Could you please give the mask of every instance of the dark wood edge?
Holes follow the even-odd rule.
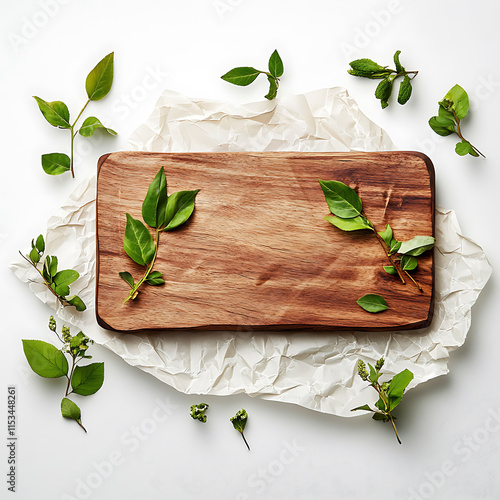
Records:
[[[95,311],[97,324],[107,330],[119,333],[184,332],[215,331],[234,331],[236,334],[239,327],[255,333],[278,332],[288,333],[312,331],[317,332],[348,332],[352,333],[361,332],[381,332],[394,331],[394,328],[387,327],[367,328],[344,328],[310,325],[285,325],[281,326],[251,325],[209,325],[197,327],[170,329],[142,329],[120,330],[113,327],[100,317],[98,307],[99,251],[99,240],[97,219],[99,196],[99,192],[96,188],[96,268]],[[364,152],[360,151],[338,152],[307,152],[309,156],[336,155],[364,155],[368,153],[373,155],[404,154],[421,158],[425,163],[429,176],[431,196],[431,208],[433,216],[432,223],[432,236],[435,237],[435,169],[431,160],[426,154],[415,151],[401,151],[395,150],[390,151]],[[214,155],[228,155],[235,154],[235,152],[195,152],[191,153],[165,152],[120,151],[120,152],[104,154],[99,159],[97,165],[97,183],[98,185],[100,170],[110,155],[117,154],[139,153],[145,155],[197,156],[201,154]],[[435,290],[435,257],[432,261],[432,285],[430,305],[427,318],[421,321],[397,327],[397,331],[415,330],[427,327],[431,324],[434,312]],[[249,152],[242,153],[253,154],[260,156],[273,154],[270,152]],[[305,153],[280,151],[279,154],[288,153],[294,155],[301,156]]]

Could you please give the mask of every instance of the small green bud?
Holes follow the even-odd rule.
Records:
[[[358,373],[362,380],[367,381],[368,379],[368,373],[364,361],[360,359],[359,361],[358,359]]]
[[[49,325],[48,325],[50,330],[55,332],[56,328],[56,322],[53,316],[50,316],[49,321]]]
[[[387,392],[388,388],[389,390],[390,383],[388,382],[384,382],[383,384],[382,382],[381,388],[383,392]]]
[[[382,358],[380,358],[377,362],[375,366],[376,370],[379,371],[383,367],[384,363],[384,359]]]
[[[62,329],[62,333],[63,341],[65,342],[69,342],[71,338],[70,329],[68,326],[64,325],[63,325]]]
[[[202,404],[196,404],[191,406],[190,408],[191,412],[190,414],[193,419],[198,420],[204,423],[207,421],[207,417],[205,413],[209,407],[209,405],[205,403],[200,403]]]

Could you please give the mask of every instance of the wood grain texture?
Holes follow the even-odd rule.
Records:
[[[419,269],[413,274],[423,287],[424,293],[386,273],[382,266],[388,263],[375,236],[368,231],[342,232],[323,219],[329,211],[317,179],[342,181],[356,190],[361,198],[366,215],[380,231],[390,222],[397,240],[407,240],[416,235],[434,235],[434,173],[431,161],[422,154],[407,152],[364,153],[165,153],[120,152],[103,156],[99,162],[97,206],[97,270],[96,310],[98,323],[105,328],[123,331],[178,329],[235,330],[242,327],[257,330],[295,329],[360,330],[420,329],[430,323],[433,307],[433,256],[431,251],[419,258]],[[145,270],[127,256],[122,247],[127,213],[142,220],[141,208],[148,186],[161,166],[165,168],[169,193],[200,188],[193,217],[178,230],[162,234],[158,257],[154,269],[163,272],[166,284],[158,287],[143,286],[137,299],[122,305],[129,289],[117,273],[129,270],[137,281]],[[366,313],[355,302],[365,293],[376,293],[385,297],[391,309],[379,314]]]

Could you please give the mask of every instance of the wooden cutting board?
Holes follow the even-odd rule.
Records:
[[[433,256],[431,251],[419,258],[419,266],[414,275],[424,289],[422,294],[410,282],[405,285],[382,269],[388,263],[376,237],[368,231],[343,232],[322,218],[330,213],[317,180],[339,180],[356,189],[363,202],[364,212],[380,232],[390,222],[397,240],[404,241],[418,235],[434,235],[434,170],[431,162],[424,154],[409,152],[357,153],[166,153],[120,152],[106,155],[99,160],[97,198],[97,275],[96,310],[98,323],[106,329],[126,331],[177,329],[237,330],[384,330],[421,328],[430,324],[433,308]],[[136,300],[122,304],[129,292],[128,285],[118,277],[118,271],[130,271],[137,282],[145,270],[128,258],[122,247],[127,213],[140,220],[142,204],[149,185],[162,165],[165,169],[169,193],[199,188],[195,211],[189,222],[177,230],[162,234],[158,257],[154,269],[162,272],[166,281],[164,286],[144,286]],[[377,314],[366,313],[355,302],[368,292],[384,296],[391,309]]]

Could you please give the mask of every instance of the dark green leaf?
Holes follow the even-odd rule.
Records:
[[[399,49],[394,55],[394,61],[396,69],[396,72],[400,74],[405,72],[405,68],[401,65],[400,61],[399,56],[401,52]]]
[[[402,256],[401,261],[401,269],[405,271],[411,271],[417,268],[418,264],[416,257],[409,255],[406,254]]]
[[[268,76],[268,80],[269,84],[270,85],[268,94],[264,95],[266,99],[271,100],[275,99],[277,95],[278,86],[277,85],[276,79],[270,76]]]
[[[63,102],[59,101],[47,102],[40,98],[35,96],[32,97],[37,101],[39,108],[43,115],[50,124],[56,127],[67,129],[71,127],[69,122],[70,116],[69,111],[67,107]]]
[[[414,377],[413,373],[407,369],[394,376],[394,377],[390,383],[389,388],[387,392],[391,411],[400,403],[405,389]]]
[[[220,77],[224,80],[235,85],[242,86],[246,86],[253,82],[261,72],[251,67],[238,67],[231,70],[222,76]]]
[[[331,212],[341,218],[353,218],[361,215],[362,208],[362,204],[361,200],[353,189],[341,182],[337,181],[324,181],[320,180],[319,182],[324,193],[326,200]]]
[[[86,306],[84,302],[83,302],[81,298],[75,295],[72,298],[66,299],[69,304],[75,307],[77,311],[81,312],[85,310],[86,310]]]
[[[284,71],[283,63],[281,58],[279,55],[277,50],[275,50],[272,54],[269,61],[268,68],[269,66],[269,71],[274,77],[278,78],[282,76]]]
[[[42,167],[45,172],[50,175],[59,175],[65,172],[70,170],[71,161],[68,155],[61,153],[42,154]]]
[[[396,253],[400,248],[401,246],[401,242],[397,241],[394,237],[391,241],[390,248],[390,254]]]
[[[194,210],[196,196],[200,190],[198,188],[197,190],[176,192],[169,196],[167,203],[165,224],[164,231],[169,231],[174,229],[185,223],[190,217]]]
[[[469,154],[476,157],[479,156],[468,141],[464,140],[463,140],[457,144],[455,148],[456,153],[462,156]]]
[[[69,418],[74,420],[79,421],[81,417],[81,412],[79,407],[73,402],[67,398],[63,398],[61,402],[61,412],[63,417]]]
[[[68,364],[66,358],[63,353],[51,344],[38,340],[27,340],[23,339],[23,349],[29,364],[33,371],[39,375],[46,378],[57,378],[67,375],[68,371]]]
[[[145,222],[150,226],[154,228],[158,228],[162,226],[166,223],[167,195],[167,184],[163,166],[161,168],[150,185],[142,206],[142,215]]]
[[[96,393],[101,387],[104,380],[104,363],[94,363],[84,366],[77,366],[74,371],[73,375],[71,379],[71,384],[73,392],[80,395],[86,396]]]
[[[355,60],[349,63],[352,68],[347,72],[354,76],[360,76],[374,79],[377,78],[383,78],[390,74],[390,70],[387,70],[386,67],[381,66],[369,59],[361,59]]]
[[[132,276],[129,272],[118,272],[119,276],[132,288],[133,288],[135,284],[134,280]]]
[[[398,99],[398,103],[402,105],[406,104],[406,102],[410,99],[412,91],[412,87],[411,83],[410,78],[406,75],[401,82],[399,90]]]
[[[373,412],[369,405],[366,404],[355,408],[350,411],[353,411],[362,410],[369,411]]]
[[[366,311],[372,313],[378,313],[387,310],[388,308],[387,302],[385,300],[382,296],[375,294],[367,294],[357,300],[357,304]]]
[[[247,422],[248,417],[247,413],[244,409],[240,409],[233,417],[229,418],[233,425],[233,427],[241,433],[243,433],[244,430]]]
[[[41,253],[45,251],[45,242],[43,236],[41,234],[37,237],[35,245],[38,251]]]
[[[92,101],[96,101],[105,97],[109,92],[111,88],[113,80],[114,51],[103,58],[92,70],[87,76],[85,85],[88,98]]]
[[[390,97],[392,92],[393,82],[393,77],[387,77],[382,80],[378,85],[375,91],[375,97],[381,100],[381,105],[384,110],[388,105],[388,101]]]
[[[36,248],[32,248],[32,249],[29,254],[29,258],[32,262],[36,264],[37,263],[40,261],[40,256],[38,251]]]
[[[386,415],[379,413],[374,413],[372,417],[374,420],[387,422],[387,421],[391,420]]]
[[[468,113],[469,107],[469,100],[467,92],[459,85],[455,85],[444,97],[443,102],[453,104],[445,104],[444,107],[449,111],[453,110],[456,114],[459,120],[463,119]]]
[[[128,213],[126,214],[127,220],[124,239],[124,250],[130,258],[140,265],[144,266],[148,264],[153,260],[155,252],[155,246],[153,242],[152,237],[149,231],[142,222],[133,218]]]
[[[42,274],[44,278],[47,282],[51,283],[52,279],[49,271],[50,267],[51,257],[49,256],[47,256],[44,263],[42,271]]]
[[[359,216],[352,218],[347,219],[334,216],[330,215],[323,218],[338,228],[344,231],[350,231],[361,230],[365,229],[374,230],[373,229],[368,220],[363,216]]]
[[[375,405],[379,410],[384,411],[386,410],[385,404],[384,403],[382,399],[383,398],[379,398],[375,404]]]
[[[79,272],[72,270],[64,270],[55,274],[53,278],[53,282],[58,286],[65,285],[69,285],[75,281],[79,278]]]
[[[398,274],[396,269],[395,266],[383,266],[384,270],[389,274],[392,275],[396,275]]]
[[[429,124],[433,131],[442,136],[447,136],[455,132],[455,123],[453,120],[439,116],[434,116],[429,119]]]
[[[96,129],[100,128],[109,134],[115,136],[118,134],[113,130],[104,126],[96,117],[88,117],[83,123],[79,131],[80,135],[85,137],[89,137],[93,135]]]
[[[146,282],[150,285],[156,286],[164,284],[164,280],[161,272],[157,271],[154,271],[149,274],[147,280],[146,278]]]
[[[373,366],[369,363],[368,362],[369,370],[370,370],[369,379],[373,384],[376,384],[381,375],[381,374],[377,372]]]
[[[416,236],[408,241],[402,243],[399,249],[399,253],[414,256],[418,256],[428,250],[432,249],[436,240],[432,237],[428,236]]]
[[[393,232],[391,226],[388,224],[386,224],[386,229],[382,232],[378,232],[379,235],[383,240],[389,249],[391,245],[391,241],[393,237]]]

